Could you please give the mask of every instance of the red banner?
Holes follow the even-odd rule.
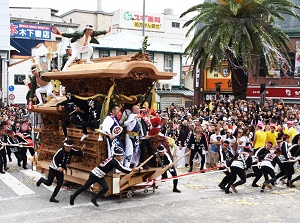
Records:
[[[266,87],[266,98],[292,98],[290,99],[296,98],[300,99],[300,87]],[[258,87],[248,87],[247,90],[247,97],[258,98],[260,97],[260,88]]]

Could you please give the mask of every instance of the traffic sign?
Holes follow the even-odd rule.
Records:
[[[14,91],[14,86],[12,85],[11,84],[8,88],[9,91]]]
[[[9,100],[14,100],[15,99],[15,95],[13,94],[9,94],[8,96]]]

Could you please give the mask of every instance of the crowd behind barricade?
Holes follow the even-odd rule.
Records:
[[[253,187],[258,187],[257,181],[264,175],[265,181],[261,187],[262,193],[266,187],[271,188],[277,179],[281,178],[289,187],[294,187],[293,183],[298,177],[292,179],[294,172],[294,166],[300,152],[299,127],[299,110],[298,105],[286,105],[283,100],[267,100],[263,107],[254,101],[240,100],[232,101],[226,96],[218,100],[212,98],[210,102],[204,103],[199,106],[184,107],[173,103],[167,108],[152,111],[140,105],[133,105],[131,109],[121,110],[118,105],[113,106],[110,113],[101,124],[99,130],[96,129],[99,124],[100,109],[98,104],[92,100],[87,101],[88,108],[87,113],[76,105],[76,100],[72,96],[67,94],[67,101],[57,104],[57,109],[61,111],[61,106],[65,106],[66,120],[62,122],[66,142],[68,142],[66,127],[72,124],[82,126],[83,134],[81,141],[89,137],[87,126],[99,132],[99,137],[98,141],[107,140],[109,158],[117,154],[123,154],[123,158],[118,161],[123,168],[136,167],[147,159],[146,155],[153,157],[149,163],[143,165],[143,169],[149,169],[148,165],[165,168],[166,166],[173,177],[177,177],[176,168],[188,168],[187,172],[202,172],[219,169],[224,169],[225,177],[218,186],[230,194],[230,188],[237,193],[236,187],[246,182],[246,177],[255,177],[252,184]],[[1,150],[0,169],[2,174],[8,170],[7,159],[11,162],[11,153],[14,153],[18,161],[18,165],[27,168],[27,148],[33,157],[34,151],[31,137],[32,128],[27,109],[14,105],[1,108]],[[158,135],[166,140],[154,149],[151,138]],[[125,141],[125,146],[118,135],[126,128]],[[174,183],[173,192],[181,192],[177,189],[178,179],[172,182]],[[276,175],[274,169],[277,163],[281,171]],[[237,175],[240,180],[236,182]],[[249,172],[251,166],[253,172]],[[163,178],[167,177],[165,172]],[[150,116],[146,112],[151,112]]]
[[[260,106],[254,101],[241,100],[231,101],[226,96],[218,100],[212,99],[211,101],[197,106],[186,107],[171,104],[169,108],[165,108],[157,113],[161,113],[163,117],[167,116],[167,136],[174,139],[175,142],[172,148],[172,153],[175,157],[179,157],[187,151],[191,151],[190,157],[183,160],[177,164],[177,168],[189,167],[188,172],[192,172],[195,167],[195,160],[199,164],[197,172],[203,172],[216,169],[225,168],[224,172],[226,176],[218,186],[227,193],[230,193],[229,188],[236,192],[235,187],[246,182],[246,177],[255,177],[252,186],[258,187],[257,183],[263,174],[266,180],[261,188],[262,193],[266,187],[271,188],[274,183],[277,179],[282,177],[281,182],[286,184],[290,187],[294,187],[293,183],[299,178],[291,179],[294,172],[294,165],[298,159],[300,140],[298,141],[300,131],[299,114],[299,109],[298,105],[286,105],[283,100],[275,100],[267,99],[264,105]],[[281,170],[276,176],[274,170],[277,163]],[[248,172],[252,165],[253,172]],[[241,179],[235,182],[238,175]],[[270,181],[268,175],[272,176]]]
[[[18,162],[18,166],[27,169],[27,152],[28,150],[33,157],[35,154],[33,142],[31,135],[32,131],[32,126],[31,124],[29,111],[25,108],[18,105],[12,105],[1,107],[0,110],[0,147],[0,173],[4,174],[9,168],[8,161],[12,163],[12,153],[14,154]]]

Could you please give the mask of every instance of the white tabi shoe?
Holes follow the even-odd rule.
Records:
[[[82,141],[89,137],[89,134],[85,134],[81,137],[80,141]]]
[[[88,64],[94,64],[94,62],[89,60],[84,63]]]
[[[103,141],[103,138],[100,134],[98,140],[99,141]]]

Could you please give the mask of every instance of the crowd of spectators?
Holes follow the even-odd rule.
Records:
[[[208,156],[206,162],[213,166],[216,164],[208,158],[214,156],[211,152],[211,146],[219,146],[225,140],[229,142],[231,147],[234,151],[242,149],[246,145],[254,146],[253,142],[258,122],[264,124],[264,131],[268,132],[275,124],[276,144],[274,147],[279,145],[285,132],[288,127],[287,122],[292,122],[297,134],[300,132],[299,118],[300,112],[299,105],[286,105],[283,100],[276,100],[266,99],[265,105],[261,106],[255,101],[244,100],[230,101],[228,95],[217,100],[213,96],[211,101],[203,103],[198,106],[184,107],[173,103],[167,108],[156,110],[161,117],[168,117],[167,126],[167,136],[173,139],[177,148],[187,148],[189,131],[195,131],[195,127],[200,126],[207,137],[207,141],[209,146]],[[25,108],[17,105],[11,105],[0,108],[0,120],[1,126],[7,125],[9,128],[13,129],[15,133],[26,133],[31,134],[30,112]],[[184,165],[188,165],[187,159]]]
[[[266,141],[275,141],[273,148],[279,147],[283,137],[284,133],[289,134],[289,128],[294,128],[295,130],[290,136],[290,142],[295,134],[299,134],[300,130],[299,120],[300,110],[298,105],[286,105],[282,99],[278,100],[267,99],[262,107],[256,101],[242,100],[230,101],[228,96],[217,100],[214,98],[209,102],[204,103],[197,106],[186,107],[178,105],[172,104],[167,108],[158,111],[162,117],[169,116],[168,125],[167,136],[174,139],[176,147],[188,151],[189,148],[185,148],[188,143],[189,133],[190,129],[199,126],[203,129],[204,134],[206,134],[209,147],[208,155],[205,161],[212,166],[216,165],[217,159],[214,159],[214,147],[220,147],[225,140],[228,141],[233,152],[242,150],[246,146],[254,147],[255,134],[258,124],[263,126],[263,130],[267,135]],[[182,142],[182,135],[180,142],[178,138],[183,131],[185,135],[185,143]],[[276,140],[268,138],[269,135],[274,135]],[[219,140],[219,144],[214,142]],[[213,156],[213,160],[209,158]],[[188,165],[187,160],[185,165]],[[273,133],[268,134],[269,131]]]
[[[24,107],[22,107],[16,104],[14,105],[12,104],[8,106],[4,106],[0,107],[0,120],[1,126],[3,126],[7,125],[7,129],[12,129],[15,133],[21,132],[19,133],[24,133],[31,134],[31,127],[30,114],[28,110]]]

